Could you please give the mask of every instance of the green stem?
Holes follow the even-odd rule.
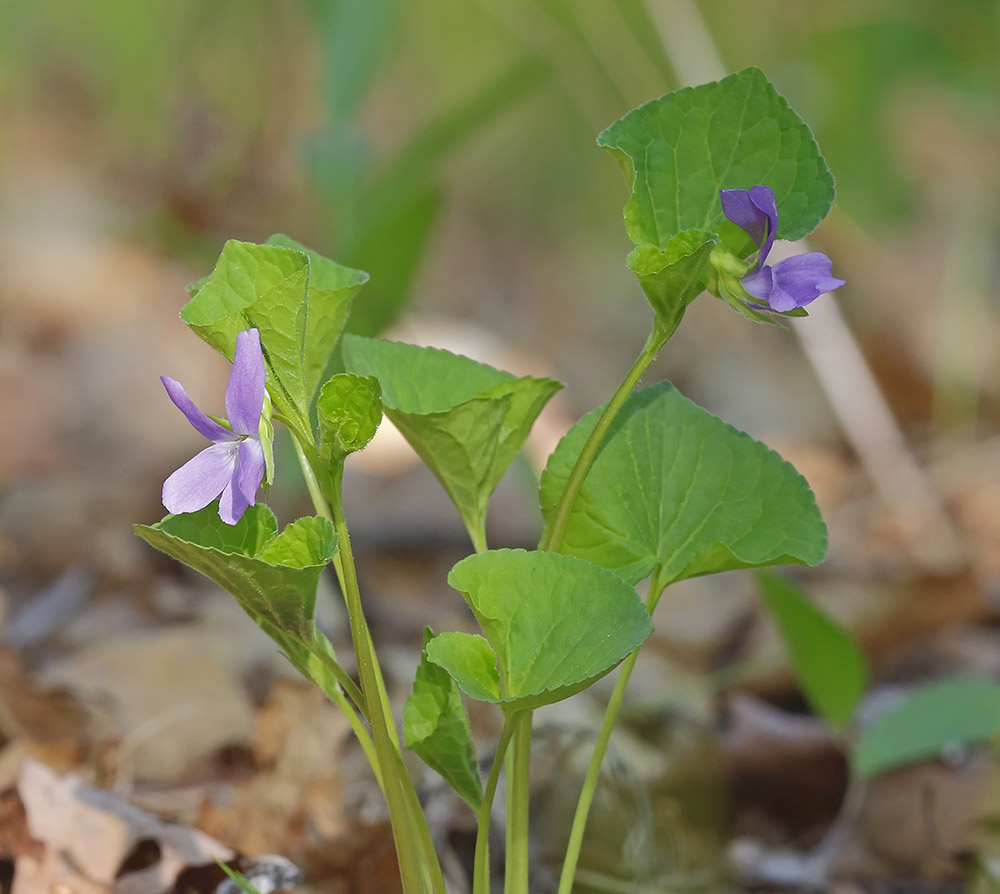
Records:
[[[485,527],[485,517],[481,517],[477,519],[475,524],[467,524],[467,529],[476,554],[484,552],[488,549],[486,532]]]
[[[505,894],[528,894],[529,874],[529,800],[530,766],[533,711],[525,711],[517,718],[507,777],[507,812]]]
[[[359,687],[335,659],[333,655],[326,653],[323,649],[319,648],[315,650],[311,650],[311,654],[315,656],[334,677],[336,681],[347,694],[365,719],[368,719],[364,697]]]
[[[589,813],[599,778],[601,767],[618,714],[623,702],[625,691],[639,653],[638,647],[623,662],[603,719],[585,777],[575,813],[566,850],[557,894],[571,894],[573,884]],[[646,603],[647,610],[652,614],[667,583],[662,577],[662,566],[658,566],[652,577]]]
[[[573,506],[592,463],[611,425],[632,391],[680,322],[680,318],[671,324],[666,323],[657,314],[653,327],[642,351],[602,413],[579,454],[562,493],[551,523],[547,526],[540,546],[542,550],[559,551]]]
[[[559,551],[574,504],[585,479],[610,427],[638,382],[679,325],[682,312],[672,321],[665,321],[658,313],[645,345],[616,391],[604,409],[579,454],[564,488],[551,523],[546,527],[540,546],[542,550]],[[571,885],[589,809],[607,741],[602,745],[599,737],[600,758],[596,761],[597,767],[592,774],[594,760],[588,770],[587,780],[593,775],[593,782],[589,790],[586,783],[576,814],[566,859],[573,862],[567,878],[565,863],[558,894],[567,894]],[[607,714],[600,734],[608,738],[618,711],[616,706],[609,720]],[[635,661],[635,652],[626,661],[622,671],[626,682],[620,682],[622,693]],[[527,804],[523,805],[525,825],[527,822]],[[509,823],[511,813],[510,808],[516,806],[509,803]],[[612,699],[619,693],[617,685]],[[527,725],[530,732],[530,713]],[[508,837],[508,847],[512,843]]]
[[[363,610],[349,531],[341,506],[342,466],[331,472],[323,468],[314,448],[299,429],[284,420],[287,424],[316,512],[332,522],[339,541],[334,563],[348,613],[361,687],[351,684],[360,701],[359,705],[371,727],[371,750],[365,750],[387,802],[404,892],[410,894],[429,889],[434,894],[445,894],[445,884],[428,826],[410,777],[403,763],[398,736],[386,687]],[[363,749],[366,741],[359,736]],[[326,474],[320,479],[319,469]],[[414,829],[417,833],[415,841],[412,835]]]
[[[500,772],[504,764],[504,759],[510,741],[518,721],[517,717],[510,718],[505,716],[503,727],[478,813],[477,835],[474,855],[473,894],[490,894],[489,835],[491,814]]]
[[[390,814],[391,825],[405,894],[415,894],[422,889],[423,873],[415,842],[410,834],[410,814],[403,788],[405,784],[396,763],[397,749],[393,743],[396,738],[390,731],[391,719],[387,718],[380,692],[384,687],[378,677],[370,634],[364,617],[348,529],[340,505],[340,473],[331,483],[333,492],[330,501],[334,526],[338,536],[338,552],[341,557],[345,588],[344,595],[347,604],[359,675],[370,722],[377,760],[382,770],[384,784],[383,788]]]
[[[339,686],[323,687],[324,692],[345,714],[352,729],[359,742],[378,783],[380,788],[384,791],[384,785],[375,750],[373,741],[358,712],[363,710],[363,699],[359,702],[359,711],[355,709]],[[322,660],[327,667],[335,663],[327,656]]]
[[[322,489],[301,441],[302,436],[292,429],[290,430],[292,441],[305,481],[308,490],[317,514],[331,521],[333,520],[329,506],[323,494]]]

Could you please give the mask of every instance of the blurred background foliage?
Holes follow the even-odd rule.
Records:
[[[684,26],[684,4],[555,0],[444,0],[408,5],[399,0],[229,0],[132,3],[124,0],[5,2],[0,13],[0,91],[7,153],[41,154],[79,171],[129,210],[130,225],[151,244],[207,268],[225,237],[261,240],[278,229],[374,276],[351,326],[365,334],[382,330],[409,301],[422,309],[462,314],[539,349],[558,328],[575,344],[591,324],[632,348],[644,311],[620,259],[626,247],[619,216],[624,196],[616,167],[592,146],[597,131],[632,107],[680,85],[664,45],[663,30]],[[702,9],[713,40],[730,70],[760,64],[813,128],[839,180],[838,211],[821,237],[856,290],[843,293],[853,315],[880,338],[899,310],[866,275],[874,251],[925,226],[942,267],[960,289],[982,292],[996,283],[998,12],[993,0],[844,2],[822,6],[716,0]],[[901,397],[901,410],[928,422],[934,394],[941,414],[975,415],[983,391],[995,400],[996,369],[952,356],[955,321],[941,334],[921,330],[931,371],[918,371],[918,396]],[[906,377],[915,365],[899,345],[886,349],[881,373]],[[997,305],[981,296],[962,303],[974,320]],[[977,238],[994,263],[966,257]],[[928,323],[943,311],[937,295],[921,319]],[[560,345],[556,355],[588,378]],[[609,313],[629,316],[605,329]]]

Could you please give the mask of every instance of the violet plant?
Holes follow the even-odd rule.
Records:
[[[502,767],[506,766],[506,892],[528,891],[528,797],[532,712],[573,695],[620,667],[580,797],[558,891],[569,894],[601,763],[639,648],[652,630],[652,615],[667,585],[685,578],[734,569],[820,562],[826,549],[826,530],[806,481],[777,454],[688,401],[666,382],[635,390],[643,374],[679,326],[688,304],[707,290],[755,321],[806,313],[804,305],[843,282],[832,277],[829,259],[815,253],[767,265],[775,238],[801,239],[824,218],[832,202],[835,185],[811,132],[757,68],[750,68],[711,84],[676,91],[635,109],[605,130],[597,141],[618,159],[632,192],[625,210],[626,229],[636,246],[627,259],[654,311],[649,338],[608,403],[577,421],[550,457],[539,484],[544,531],[538,550],[489,549],[485,524],[490,495],[519,451],[542,407],[562,385],[550,379],[515,376],[445,351],[342,333],[352,302],[368,277],[277,235],[262,245],[229,241],[211,275],[193,285],[181,317],[200,337],[235,362],[226,401],[229,424],[203,415],[172,380],[164,380],[171,398],[212,445],[168,479],[163,502],[173,513],[154,525],[135,527],[140,537],[223,585],[305,676],[315,682],[347,715],[387,801],[404,892],[445,894],[445,881],[415,784],[403,760],[404,745],[440,774],[477,815],[478,831],[472,882],[474,894],[490,891],[489,832]],[[400,733],[391,709],[358,582],[341,496],[345,461],[369,442],[385,414],[443,485],[467,528],[474,552],[452,568],[447,581],[467,603],[482,633],[428,631]],[[271,420],[288,427],[316,510],[279,531],[273,512],[257,500],[257,485],[270,478]],[[318,577],[332,563],[347,609],[358,679],[348,674],[314,619]],[[484,782],[464,703],[466,697],[495,704],[504,723]],[[336,347],[344,371],[326,374]],[[258,403],[261,367],[266,394]],[[635,589],[647,580],[644,601]]]

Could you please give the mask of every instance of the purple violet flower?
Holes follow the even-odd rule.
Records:
[[[221,495],[218,514],[225,524],[235,525],[249,506],[253,506],[265,473],[265,456],[260,437],[260,427],[265,391],[265,371],[258,329],[250,329],[237,334],[232,371],[227,386],[225,400],[230,430],[197,408],[178,381],[165,376],[160,378],[169,397],[196,430],[213,442],[172,474],[165,481],[162,492],[162,504],[172,514],[195,512],[203,508]]]
[[[823,252],[812,252],[788,258],[772,266],[765,263],[774,241],[778,224],[778,213],[774,193],[768,185],[757,185],[749,189],[729,189],[720,191],[722,206],[726,217],[746,232],[753,239],[760,251],[757,270],[746,274],[740,281],[745,291],[762,303],[749,305],[757,309],[788,312],[809,304],[819,296],[844,285],[845,281],[832,276],[832,262]]]

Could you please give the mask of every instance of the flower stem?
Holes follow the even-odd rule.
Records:
[[[504,764],[504,757],[519,718],[505,716],[503,727],[478,813],[477,835],[475,849],[473,879],[473,894],[490,894],[489,835],[491,814],[500,772]]]
[[[321,486],[300,440],[302,436],[294,430],[290,428],[291,439],[311,498],[315,509],[318,515],[332,521],[332,515],[328,504],[323,494]]]
[[[363,610],[348,529],[341,505],[342,466],[333,470],[323,468],[311,444],[296,427],[289,425],[294,446],[317,514],[332,521],[338,540],[338,548],[334,564],[347,608],[361,685],[360,690],[351,682],[360,700],[359,706],[371,726],[371,737],[359,738],[386,799],[397,853],[404,894],[417,894],[428,889],[435,894],[445,894],[445,884],[427,823],[412,783],[403,763],[398,737],[384,680]],[[365,749],[366,738],[372,745]]]
[[[567,845],[557,894],[571,894],[573,883],[590,809],[596,789],[602,764],[616,720],[624,698],[625,691],[639,653],[638,647],[623,662],[603,719],[588,767],[574,816]],[[651,580],[646,602],[647,609],[651,615],[667,583],[662,577],[662,566],[658,566]]]
[[[577,458],[562,492],[551,522],[546,528],[539,549],[553,551],[560,551],[570,516],[577,497],[592,464],[612,424],[629,396],[660,351],[676,330],[683,315],[683,310],[670,320],[656,313],[653,325],[644,347],[601,414]],[[575,815],[561,878],[558,894],[569,894],[572,884],[587,818],[595,790],[600,767],[631,671],[634,666],[637,654],[637,649],[624,663],[600,732]]]
[[[402,760],[398,735],[382,673],[363,611],[348,530],[340,502],[340,473],[332,481],[334,493],[330,503],[339,544],[338,554],[341,561],[345,590],[362,687],[368,707],[377,756],[387,783],[385,790],[405,894],[421,889],[429,889],[436,894],[445,894],[445,883],[422,808]],[[416,830],[416,840],[411,836]]]
[[[680,322],[680,318],[668,324],[657,314],[652,330],[642,351],[605,408],[579,454],[564,488],[551,523],[546,528],[540,546],[542,550],[559,551],[573,506],[592,463],[611,425],[632,391]]]
[[[510,894],[528,894],[529,872],[529,795],[532,725],[533,711],[524,711],[516,720],[512,750],[509,756],[507,771],[507,810],[505,893]]]
[[[340,504],[340,488],[342,473],[342,467],[330,478],[330,504],[344,579],[344,589],[361,686],[368,709],[376,755],[384,780],[383,789],[388,806],[404,894],[416,894],[422,890],[426,861],[435,857],[423,853],[423,865],[412,832],[412,813],[404,793],[405,786],[413,784],[397,763],[398,743],[395,727],[383,696],[385,689],[374,655],[374,649],[364,616],[347,525]]]

